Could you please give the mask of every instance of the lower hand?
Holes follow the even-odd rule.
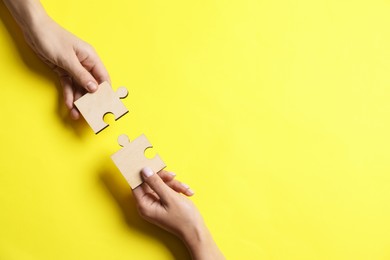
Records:
[[[149,168],[144,168],[143,173],[145,182],[140,186],[133,190],[134,195],[140,215],[148,221],[178,236],[183,238],[187,232],[186,227],[193,225],[198,225],[203,223],[203,220],[199,212],[192,201],[181,195],[180,193],[184,194],[188,196],[192,196],[193,192],[187,185],[183,184],[169,176],[173,176],[166,171],[162,171],[156,174]]]
[[[176,235],[183,240],[190,252],[194,260],[220,260],[225,259],[223,255],[217,246],[205,224],[199,211],[191,201],[180,193],[189,196],[193,194],[192,190],[186,185],[182,184],[176,180],[173,180],[172,174],[170,177],[168,172],[163,171],[156,174],[149,168],[145,168],[141,171],[145,182],[140,186],[134,189],[133,193],[137,203],[138,210],[141,216],[148,221]]]

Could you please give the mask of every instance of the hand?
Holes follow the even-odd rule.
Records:
[[[203,223],[202,217],[192,202],[177,192],[180,192],[191,196],[194,193],[186,185],[184,186],[178,182],[173,185],[172,181],[166,181],[166,172],[163,171],[157,175],[152,172],[150,168],[144,168],[143,173],[145,182],[140,186],[133,190],[140,215],[150,222],[159,226],[164,229],[181,237],[184,237],[186,232],[185,227],[192,225],[197,225]]]
[[[183,240],[191,252],[193,259],[205,260],[208,259],[225,259],[219,250],[207,228],[200,213],[193,203],[188,199],[180,194],[192,195],[194,193],[188,187],[173,179],[167,181],[166,172],[161,172],[157,175],[149,168],[142,169],[142,174],[145,182],[140,186],[133,190],[133,193],[137,203],[138,210],[141,216],[148,221],[176,235]]]
[[[92,46],[78,38],[64,29],[45,14],[37,25],[33,24],[23,30],[27,41],[32,48],[42,60],[50,66],[50,68],[58,74],[63,91],[64,100],[66,107],[70,110],[70,114],[73,119],[78,119],[80,115],[73,102],[87,92],[93,92],[97,90],[98,84],[104,81],[110,82],[110,78],[106,69]]]
[[[172,172],[164,171],[166,170],[162,170],[157,173],[164,183],[170,187],[172,189],[178,193],[184,194],[185,195],[189,197],[194,195],[194,193],[187,184],[181,182],[175,179],[176,175]],[[157,195],[148,185],[144,184],[143,187],[150,193],[154,193],[157,197]]]
[[[63,28],[48,16],[39,0],[3,0],[11,13],[23,31],[27,42],[40,58],[52,68],[60,76],[60,83],[63,89],[63,93],[65,104],[68,108],[73,119],[78,119],[80,115],[78,111],[74,106],[73,102],[83,95],[86,91],[93,92],[97,90],[98,85],[104,81],[110,82],[109,75],[99,57],[92,46],[81,40]]]

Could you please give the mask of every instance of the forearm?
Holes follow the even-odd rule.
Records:
[[[39,24],[43,19],[47,19],[49,18],[47,14],[39,0],[3,0],[5,4],[16,21],[24,31],[29,30],[35,25]]]
[[[193,260],[224,260],[225,258],[222,253],[213,239],[211,234],[203,222],[197,227],[195,227],[190,231],[183,235],[183,240],[190,252]]]

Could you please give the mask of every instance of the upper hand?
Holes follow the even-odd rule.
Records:
[[[64,101],[66,106],[70,111],[72,119],[78,119],[80,115],[73,102],[87,92],[93,92],[97,90],[98,84],[104,81],[110,82],[109,74],[93,47],[80,39],[63,28],[49,17],[43,17],[36,26],[32,25],[28,29],[24,28],[25,37],[28,43],[41,59],[46,63],[58,74],[63,91]]]

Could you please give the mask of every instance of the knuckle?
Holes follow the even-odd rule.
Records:
[[[96,52],[95,46],[94,48],[92,45],[88,44],[87,43],[88,49],[89,50],[91,54],[95,54]]]
[[[79,82],[84,82],[88,80],[89,79],[89,75],[84,71],[81,69],[80,69],[75,73],[77,75],[75,76],[79,78],[78,79],[81,81]]]
[[[92,55],[96,53],[95,48],[93,46],[86,42],[84,42],[83,45],[84,45],[83,47],[86,52],[88,55]]]
[[[81,68],[74,72],[74,74],[76,79],[82,86],[86,86],[87,83],[91,80],[90,77],[89,73],[86,71],[85,71]]]

